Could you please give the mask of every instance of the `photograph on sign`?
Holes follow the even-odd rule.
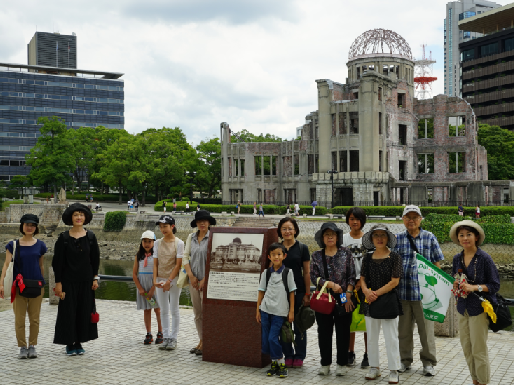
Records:
[[[264,240],[264,234],[222,233],[214,233],[213,235],[210,259],[210,267],[209,280],[207,290],[207,298],[213,299],[245,301],[256,302],[261,268],[261,259]]]

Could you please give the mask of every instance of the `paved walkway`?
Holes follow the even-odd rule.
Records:
[[[14,329],[14,316],[11,310],[0,312],[0,380],[2,385],[11,384],[156,384],[168,383],[173,385],[190,384],[277,384],[283,380],[276,378],[266,378],[266,369],[260,369],[205,362],[199,357],[189,354],[189,349],[198,342],[194,325],[192,309],[181,309],[181,323],[177,351],[159,351],[156,345],[144,346],[142,342],[145,332],[142,312],[135,311],[135,303],[129,302],[97,300],[97,309],[100,314],[99,339],[83,345],[87,352],[84,356],[69,357],[64,354],[64,346],[52,345],[57,306],[50,306],[46,299],[42,307],[38,350],[39,358],[31,360],[18,360]],[[422,377],[420,361],[414,362],[412,371],[400,375],[400,384],[472,384],[458,338],[436,338],[439,363],[435,377]],[[283,382],[301,384],[387,384],[386,370],[379,381],[369,382],[364,379],[365,370],[352,367],[344,377],[334,377],[335,364],[330,375],[326,377],[317,375],[319,355],[316,339],[316,328],[312,327],[308,333],[309,342],[307,359],[303,369],[290,369],[288,378]],[[491,385],[505,385],[514,383],[514,334],[507,332],[489,335],[489,348],[493,375]],[[357,360],[362,358],[363,336],[357,333]],[[381,362],[385,369],[387,362],[385,348],[381,339]],[[420,349],[417,337],[415,350]],[[152,327],[156,329],[155,319]]]

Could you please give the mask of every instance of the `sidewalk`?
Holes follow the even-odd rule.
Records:
[[[156,345],[144,346],[142,342],[145,334],[142,311],[136,311],[136,305],[132,302],[97,300],[97,309],[100,315],[99,339],[83,345],[87,353],[83,356],[69,357],[64,354],[64,347],[52,344],[57,306],[50,306],[46,299],[42,306],[38,350],[39,358],[21,360],[17,358],[18,349],[14,332],[14,315],[10,309],[0,313],[0,324],[2,328],[0,334],[0,377],[2,384],[111,384],[208,384],[276,384],[280,382],[293,384],[387,384],[387,358],[382,338],[380,347],[382,370],[382,378],[376,381],[366,381],[364,377],[366,370],[351,367],[344,377],[335,377],[335,362],[332,366],[331,374],[326,377],[318,375],[319,359],[316,326],[309,330],[307,358],[303,369],[290,369],[288,379],[266,378],[266,370],[205,362],[199,357],[189,354],[189,349],[198,342],[191,309],[181,309],[181,320],[177,351],[159,351]],[[436,338],[438,363],[435,377],[422,377],[422,364],[416,360],[411,371],[400,375],[400,384],[419,384],[466,385],[472,383],[460,344],[459,339]],[[506,332],[490,333],[488,343],[492,368],[492,385],[505,385],[514,383],[514,334]],[[362,359],[363,347],[363,333],[357,333],[356,350],[358,363]],[[420,347],[419,340],[415,338],[415,359]],[[156,332],[156,318],[152,315],[153,328]]]

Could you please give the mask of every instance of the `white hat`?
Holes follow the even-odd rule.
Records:
[[[147,230],[142,234],[141,239],[147,238],[146,239],[156,240],[156,237],[154,232],[149,230]]]
[[[414,205],[410,205],[406,206],[403,212],[402,216],[404,216],[410,212],[414,212],[421,216],[422,216],[421,212],[418,206]]]
[[[457,229],[462,226],[466,226],[474,228],[478,231],[479,235],[478,246],[480,246],[483,242],[485,238],[485,233],[483,229],[480,225],[473,221],[469,220],[464,220],[459,222],[458,222],[453,225],[450,231],[450,237],[453,242],[458,245],[460,245],[460,243],[458,239]]]

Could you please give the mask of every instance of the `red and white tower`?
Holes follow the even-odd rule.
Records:
[[[423,54],[422,59],[414,61],[415,65],[414,71],[415,75],[414,79],[416,94],[416,99],[427,99],[432,97],[432,83],[437,80],[437,77],[433,77],[433,65],[437,61],[432,60],[431,51],[429,57],[426,57],[425,50],[426,44],[422,45],[423,50]]]

